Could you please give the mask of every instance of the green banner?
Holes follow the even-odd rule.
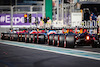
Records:
[[[46,14],[45,12],[47,18],[48,16],[52,21],[52,0],[45,0],[45,10]]]

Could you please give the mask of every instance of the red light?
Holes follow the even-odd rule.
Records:
[[[90,40],[90,36],[86,36],[86,40]]]

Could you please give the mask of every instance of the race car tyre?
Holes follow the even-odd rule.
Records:
[[[100,44],[99,43],[97,47],[100,48]]]
[[[92,46],[92,48],[97,48],[98,47],[97,43],[93,43]]]
[[[33,34],[29,34],[28,42],[31,43],[33,42],[33,39],[34,35]]]
[[[29,43],[29,38],[26,38],[25,41],[25,43]]]
[[[28,43],[29,43],[29,38],[27,38],[25,42]]]
[[[48,45],[53,45],[53,40],[54,34],[50,34],[49,37],[49,38],[48,41],[49,39]]]
[[[75,46],[75,36],[73,35],[70,35],[66,36],[66,47],[70,48],[74,48]]]
[[[58,36],[60,35],[56,35],[54,36],[53,45],[56,46],[57,46]]]
[[[37,43],[37,34],[34,34],[33,37],[33,43]]]
[[[1,38],[3,41],[4,37],[4,33],[1,33]]]
[[[21,34],[18,34],[18,38],[17,41],[20,42],[21,36]]]
[[[20,41],[25,42],[25,34],[22,34],[22,38],[21,36],[22,40]]]
[[[17,41],[20,42],[20,38],[18,38]]]
[[[10,36],[11,34],[10,38],[10,41],[12,41],[13,34],[11,32]]]
[[[50,40],[49,39],[49,44],[47,45],[52,45],[53,43],[52,42],[54,41]]]
[[[65,35],[59,35],[59,45],[60,47],[64,47],[64,45]]]
[[[9,32],[8,36],[8,40],[10,40],[10,38],[11,34]]]
[[[8,40],[9,38],[8,37],[9,33],[2,33],[2,39],[4,40]]]
[[[8,40],[10,40],[10,33],[6,33],[5,39]]]
[[[19,39],[18,37],[19,41],[20,42],[25,42],[25,34],[19,34]]]
[[[97,47],[100,48],[100,35],[98,35],[98,41],[99,43]]]
[[[31,35],[27,34],[25,36],[25,42],[28,43],[29,43],[29,36]]]
[[[45,44],[45,35],[43,34],[38,34],[38,39],[37,40],[38,42],[36,43],[41,44]]]
[[[13,41],[17,41],[18,37],[18,34],[14,33],[10,34],[9,33],[8,39]],[[10,37],[9,38],[9,36],[10,36]]]
[[[8,33],[4,33],[4,40],[7,40],[8,38]]]

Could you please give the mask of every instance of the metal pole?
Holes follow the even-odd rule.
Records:
[[[15,0],[15,4],[17,7],[17,0]]]
[[[43,2],[43,9],[42,7],[43,11],[43,16],[42,16],[44,19],[45,15],[45,0]]]
[[[11,28],[13,28],[13,6],[11,6]]]
[[[12,0],[10,0],[10,4],[12,7]]]
[[[65,8],[66,12],[65,11],[66,15],[65,13],[66,22],[66,27],[68,24],[68,8],[67,4]]]
[[[67,8],[65,6],[65,19],[66,23],[64,24],[67,24]]]
[[[15,5],[17,6],[17,0],[15,0]],[[17,7],[16,8],[16,14],[17,12]]]
[[[64,9],[63,4],[64,6],[63,2],[64,4],[64,0],[62,0],[62,22],[64,25]]]
[[[36,21],[37,19],[36,24],[36,29],[38,26],[38,13],[36,11]]]
[[[55,0],[57,1],[57,24],[59,21],[59,0]]]

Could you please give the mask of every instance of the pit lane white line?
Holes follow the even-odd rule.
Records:
[[[65,48],[51,47],[51,46],[37,45],[37,44],[30,44],[30,43],[27,43],[27,44],[26,43],[21,43],[22,42],[4,41],[4,40],[0,40],[0,43],[3,43],[4,44],[12,45],[12,46],[19,46],[19,47],[31,48],[31,49],[43,50],[43,51],[54,52],[54,53],[64,54],[65,55],[77,56],[77,57],[89,58],[89,59],[100,60],[100,53],[97,53],[97,52],[89,52],[89,51],[75,50],[75,49],[68,49],[68,48],[65,49]],[[75,53],[74,54],[69,53],[70,51],[69,50],[71,50],[71,52],[76,52],[76,54]],[[92,56],[93,54],[97,54],[97,57],[94,56]],[[89,56],[87,55],[86,54],[90,54]],[[69,51],[69,52],[66,52],[66,51]],[[82,53],[82,52],[84,52]],[[85,53],[87,53],[85,54]],[[63,51],[63,52],[62,52]],[[65,52],[64,51],[65,51]],[[78,53],[77,52],[78,52]],[[80,53],[79,53],[80,52]]]

